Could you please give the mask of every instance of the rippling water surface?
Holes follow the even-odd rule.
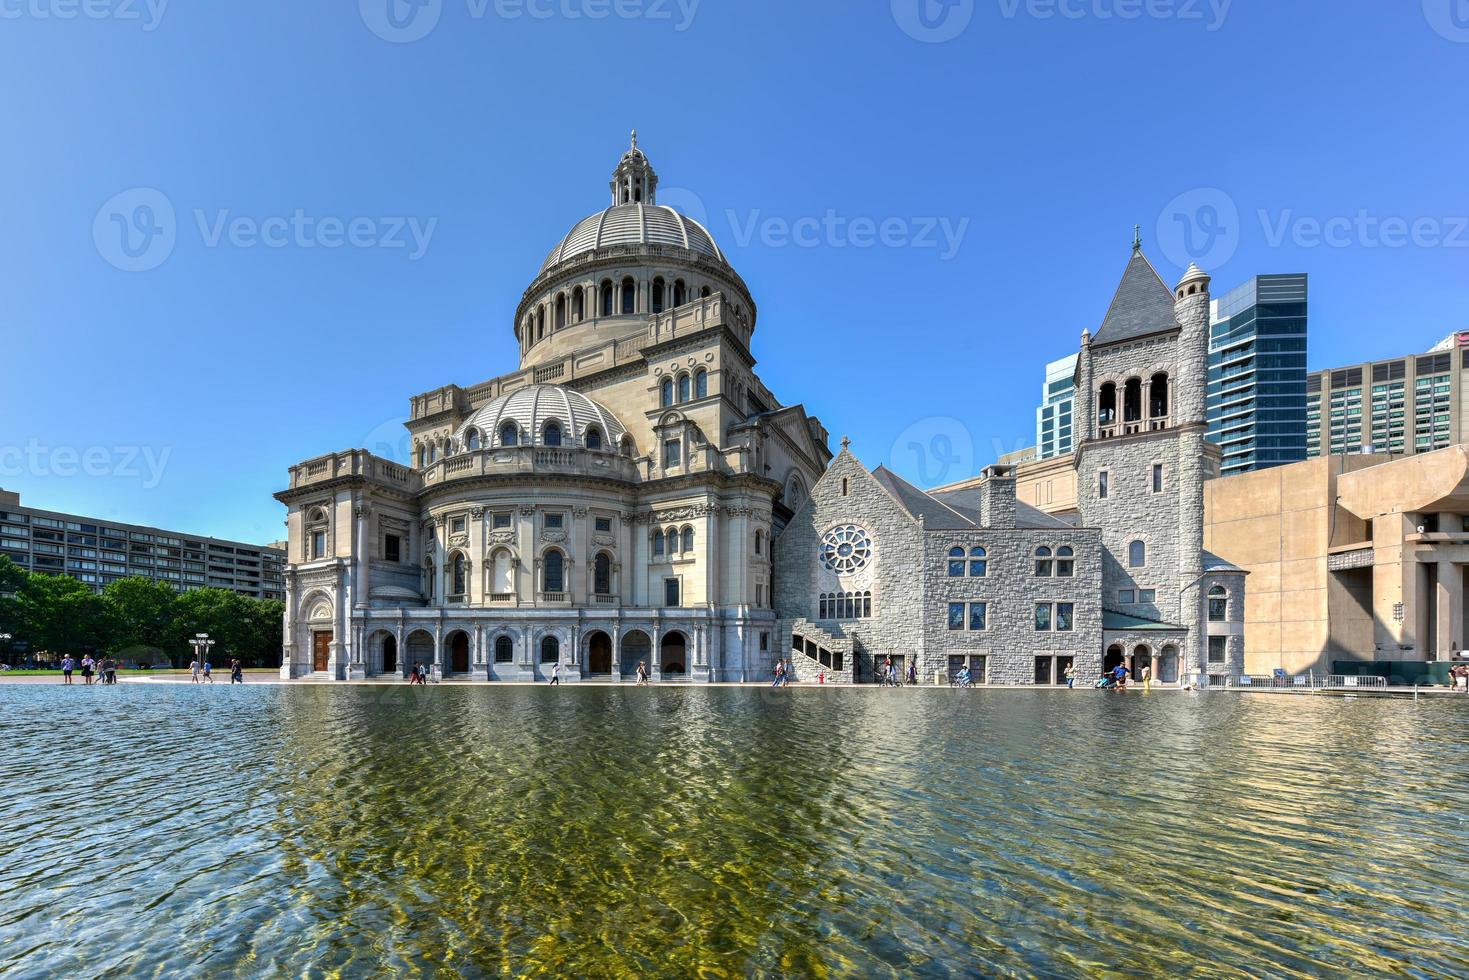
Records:
[[[491,974],[602,976],[1255,974],[1298,976],[1351,973],[1469,974],[1469,825],[1469,703],[1217,695],[699,688],[395,688],[121,686],[91,688],[0,686],[4,784],[0,802],[0,974],[17,976]]]

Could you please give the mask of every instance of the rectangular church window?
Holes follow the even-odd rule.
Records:
[[[1051,616],[1052,608],[1049,603],[1037,603],[1035,606],[1035,630],[1039,632],[1047,632],[1051,631]]]
[[[948,604],[948,628],[952,631],[959,631],[964,629],[965,621],[965,604],[961,602],[957,602]]]
[[[401,539],[399,535],[393,534],[387,534],[384,540],[384,560],[391,562],[401,562]]]

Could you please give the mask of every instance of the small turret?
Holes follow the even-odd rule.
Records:
[[[656,204],[657,176],[637,142],[637,130],[632,130],[630,148],[626,151],[615,169],[609,184],[612,194],[612,206],[640,203],[650,205]]]

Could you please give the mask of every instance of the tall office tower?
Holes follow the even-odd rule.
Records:
[[[1371,362],[1313,373],[1307,380],[1307,457],[1373,452],[1403,455],[1431,451],[1469,440],[1464,419],[1465,384],[1469,379],[1469,331],[1451,334],[1425,354]]]
[[[1036,459],[1043,460],[1070,454],[1074,448],[1073,411],[1075,392],[1075,377],[1078,355],[1073,354],[1047,364],[1042,404],[1036,411]]]
[[[1222,475],[1226,476],[1306,459],[1307,275],[1258,275],[1212,303],[1207,398],[1208,438],[1222,448]]]

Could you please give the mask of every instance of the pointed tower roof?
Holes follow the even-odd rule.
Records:
[[[1134,250],[1103,322],[1092,339],[1093,345],[1114,343],[1179,329],[1172,292],[1143,253],[1139,243],[1135,242]]]

